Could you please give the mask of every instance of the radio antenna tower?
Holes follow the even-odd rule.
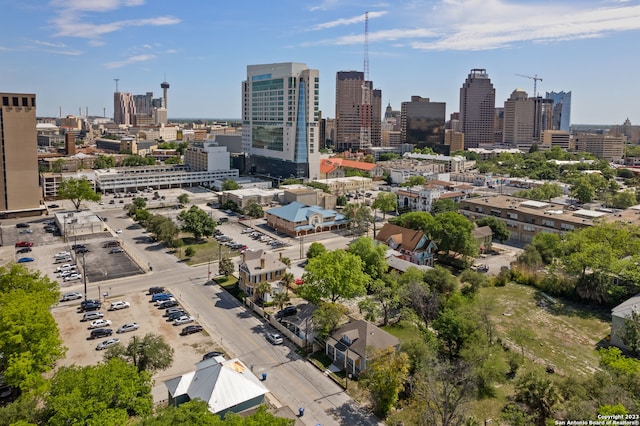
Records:
[[[371,146],[371,99],[369,75],[368,43],[368,12],[365,12],[365,26],[364,49],[364,68],[363,72],[364,80],[361,89],[362,93],[361,106],[361,113],[360,143],[359,149],[370,148]]]
[[[368,46],[369,42],[368,20],[368,12],[365,12],[365,22],[364,45],[364,63],[363,68],[365,80],[369,81],[369,54],[368,50],[369,50]]]
[[[118,88],[118,84],[119,78],[114,78],[115,84],[115,92],[117,93],[119,92]]]

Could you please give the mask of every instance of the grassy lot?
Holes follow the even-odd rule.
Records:
[[[610,321],[608,311],[575,305],[557,298],[555,305],[547,299],[537,289],[509,282],[505,287],[491,287],[481,289],[480,295],[489,301],[490,317],[495,325],[498,336],[507,343],[514,343],[514,330],[520,328],[529,329],[532,338],[527,340],[524,345],[526,357],[545,365],[552,364],[558,373],[590,374],[598,368],[598,360],[595,350],[599,342],[606,337],[610,330]],[[519,351],[519,347],[513,347]]]
[[[195,240],[193,237],[183,236],[180,238],[184,245],[176,250],[175,253],[176,257],[190,265],[194,265],[217,261],[219,256],[232,258],[239,255],[239,251],[232,250],[228,247],[218,243],[218,241],[214,239],[207,239]],[[185,257],[185,252],[188,247],[192,247],[195,251],[195,254],[190,258]]]
[[[387,332],[401,340],[404,344],[416,340],[424,340],[424,336],[423,336],[421,331],[414,325],[403,321],[404,322],[395,323],[380,327]]]

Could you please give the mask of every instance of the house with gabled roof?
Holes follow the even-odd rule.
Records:
[[[252,296],[255,288],[259,283],[264,282],[270,283],[273,291],[278,291],[281,287],[280,282],[283,276],[286,271],[287,267],[280,259],[261,249],[257,250],[246,250],[242,255],[242,259],[239,268],[239,273],[238,284],[241,290],[246,294]],[[270,295],[265,293],[263,296],[265,302],[270,302]]]
[[[333,210],[324,209],[319,206],[308,206],[299,202],[293,202],[285,206],[269,209],[266,214],[267,225],[276,230],[295,237],[309,234],[340,229],[346,227],[349,221],[345,216]]]
[[[414,230],[393,224],[387,223],[382,228],[376,235],[375,239],[395,250],[399,253],[398,257],[402,259],[418,265],[433,266],[434,256],[437,250],[437,245],[425,235],[422,230]]]
[[[640,293],[615,306],[611,311],[612,319],[611,323],[610,344],[628,351],[630,350],[629,346],[625,344],[623,337],[625,333],[626,326],[625,321],[631,318],[633,313],[640,314]]]
[[[242,412],[256,407],[263,403],[266,395],[269,391],[264,385],[250,370],[243,362],[236,358],[229,360],[213,358],[196,363],[196,370],[164,382],[168,390],[168,399],[170,405],[176,406],[194,399],[199,399],[206,402],[210,411],[215,414],[223,415],[229,412]]]
[[[366,320],[357,320],[343,326],[328,337],[325,344],[325,352],[335,366],[346,370],[347,374],[358,375],[367,368],[367,362],[370,358],[373,350],[382,349],[393,347],[398,351],[401,343],[399,339]]]
[[[346,171],[351,170],[357,170],[363,175],[372,178],[380,177],[384,174],[384,170],[379,166],[373,163],[349,160],[339,157],[334,157],[321,160],[321,179],[343,177],[346,175]]]

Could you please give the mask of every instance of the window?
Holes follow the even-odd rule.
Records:
[[[543,226],[552,227],[556,226],[555,225],[554,221],[546,219],[542,219],[541,223],[542,223]]]
[[[535,231],[535,227],[530,225],[524,225],[523,228],[523,230],[529,232],[533,232]]]
[[[518,214],[516,213],[508,212],[507,215],[508,218],[511,219],[517,220],[518,218]]]
[[[21,97],[22,105],[23,107],[27,107],[29,106],[28,103],[28,98],[24,97],[22,99]]]
[[[3,97],[2,98],[2,105],[5,106],[9,106],[9,98],[5,96]]]
[[[12,97],[12,106],[18,107],[19,105],[18,98],[16,97]]]

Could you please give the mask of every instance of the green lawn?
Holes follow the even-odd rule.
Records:
[[[191,237],[182,237],[181,239],[184,245],[176,250],[175,254],[179,259],[183,260],[189,265],[195,265],[210,262],[217,262],[219,257],[227,257],[231,258],[239,255],[239,251],[232,250],[228,247],[218,243],[214,238],[197,240]],[[189,258],[185,257],[186,248],[191,247],[195,250],[195,254]],[[212,272],[217,272],[217,270]]]
[[[550,363],[561,373],[573,372],[584,375],[592,373],[598,368],[598,358],[595,351],[597,344],[605,338],[610,331],[610,321],[606,310],[585,307],[555,298],[557,304],[552,304],[537,290],[531,287],[510,283],[503,287],[482,288],[479,295],[489,302],[490,316],[495,326],[499,338],[513,342],[513,330],[519,327],[530,329],[533,338],[525,343],[525,352],[529,354],[529,358],[536,359],[545,365]]]
[[[396,323],[390,324],[386,326],[382,326],[381,328],[399,339],[404,343],[410,342],[414,340],[419,340],[423,341],[424,337],[419,329],[414,325],[403,321],[403,322]]]

